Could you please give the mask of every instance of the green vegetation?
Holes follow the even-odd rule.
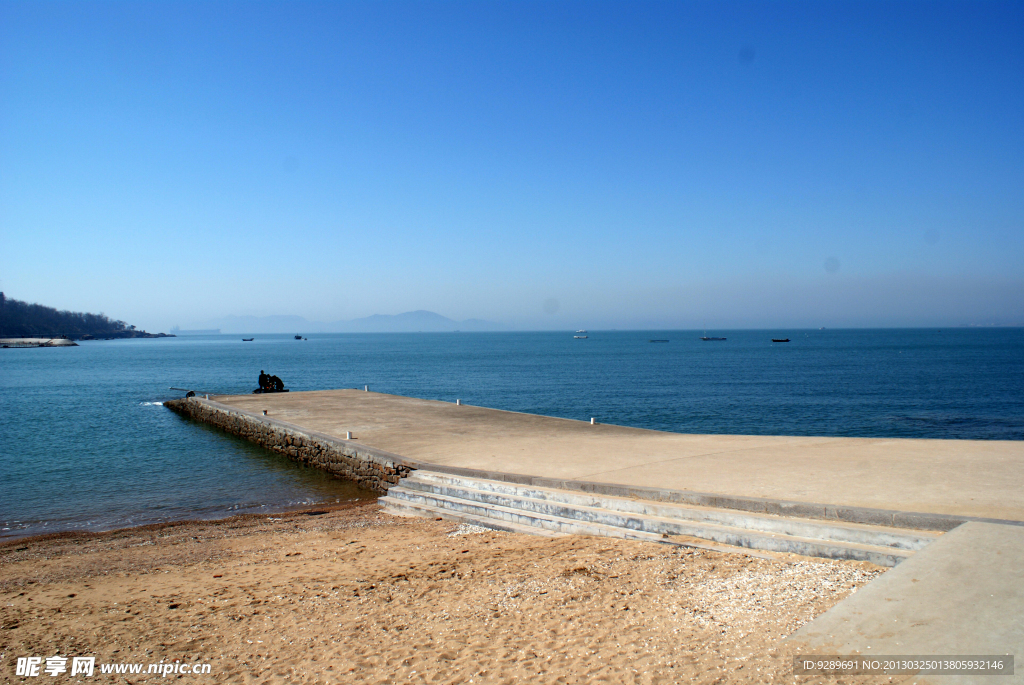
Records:
[[[112,320],[103,314],[97,314],[63,311],[37,304],[31,304],[18,300],[5,298],[4,294],[0,291],[0,337],[67,337],[73,339],[130,338],[169,337],[164,334],[151,334],[118,320]]]

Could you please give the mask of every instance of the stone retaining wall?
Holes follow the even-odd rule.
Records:
[[[179,414],[214,426],[303,464],[317,468],[376,492],[386,493],[389,487],[411,472],[413,468],[398,457],[381,451],[356,446],[346,441],[305,430],[275,420],[257,417],[221,406],[208,400],[195,397],[164,402],[164,406]]]

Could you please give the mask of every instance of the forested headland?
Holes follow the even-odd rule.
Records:
[[[119,320],[113,320],[103,314],[98,314],[64,311],[38,304],[31,304],[19,300],[7,298],[0,291],[0,338],[31,337],[51,338],[64,336],[68,338],[81,340],[96,339],[174,337],[163,333],[153,334],[138,330],[133,326]]]

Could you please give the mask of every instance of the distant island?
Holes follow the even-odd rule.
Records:
[[[470,332],[507,330],[502,324],[476,319],[454,320],[434,312],[420,310],[393,315],[375,315],[357,319],[329,322],[311,321],[299,316],[280,315],[259,317],[253,316],[229,316],[201,323],[205,330],[181,331],[181,334],[208,334],[211,329],[233,334],[270,333],[291,333],[392,332]]]
[[[50,338],[65,337],[78,340],[128,338],[150,338],[173,337],[163,333],[152,334],[118,320],[112,320],[103,314],[98,314],[62,311],[50,307],[7,298],[0,291],[0,338]]]
[[[191,336],[214,335],[219,335],[222,331],[219,329],[200,329],[184,330],[177,326],[171,328],[171,333],[175,336]]]

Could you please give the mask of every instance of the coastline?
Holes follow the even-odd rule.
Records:
[[[65,538],[82,538],[136,532],[157,531],[165,528],[183,525],[198,525],[228,521],[243,520],[254,517],[271,517],[309,512],[332,511],[375,501],[377,499],[372,492],[366,491],[369,495],[356,498],[338,499],[298,503],[264,504],[246,509],[229,511],[223,510],[204,515],[196,511],[167,519],[130,524],[111,524],[93,527],[62,528],[51,531],[41,531],[37,527],[0,533],[0,550],[7,545],[39,542]]]
[[[826,436],[831,425],[838,436],[875,435],[875,444],[902,438],[957,439],[981,439],[994,449],[1005,436],[1024,448],[1022,395],[1011,382],[1024,359],[1019,331],[993,331],[963,336],[884,331],[813,334],[788,352],[759,347],[761,335],[731,335],[728,350],[668,334],[602,333],[598,344],[586,346],[588,382],[574,386],[575,362],[567,364],[563,353],[585,349],[556,334],[321,336],[302,344],[285,335],[245,344],[232,335],[211,339],[80,343],[66,354],[25,351],[0,354],[5,381],[0,400],[5,405],[0,494],[3,521],[56,522],[66,528],[131,524],[120,513],[169,513],[168,518],[202,517],[212,507],[227,513],[237,504],[317,501],[323,487],[292,461],[179,418],[156,403],[181,397],[168,386],[245,395],[254,387],[262,355],[282,358],[271,370],[282,375],[293,392],[334,387],[355,387],[452,402],[461,396],[463,415],[474,405],[588,420],[594,414],[600,425],[583,429],[599,435],[608,423],[713,436],[757,430],[769,435]],[[667,489],[722,494],[717,460],[695,455],[693,482],[664,483]],[[821,469],[809,484],[792,478],[786,492],[737,492],[752,497],[831,504],[820,488]],[[814,380],[827,373],[829,359],[847,357],[855,351],[866,356],[844,385],[846,397]],[[441,461],[402,446],[388,447],[360,429],[356,424],[357,446],[369,444],[432,464]],[[617,359],[646,359],[626,385],[617,372]],[[567,475],[576,481],[623,483],[618,474],[595,475],[581,469]],[[1016,479],[1020,469],[1010,463],[998,470],[989,493]],[[898,345],[907,366],[874,374]],[[849,480],[873,483],[879,469],[862,470],[855,458]],[[948,500],[984,501],[951,487],[940,494]],[[896,395],[876,392],[881,377],[907,390]],[[934,391],[924,395],[912,380],[925,374],[934,382]],[[957,365],[929,366],[930,349],[940,350],[939,360],[958,359]],[[813,396],[822,411],[799,411],[801,398]],[[772,368],[792,379],[788,386],[771,386]],[[709,383],[706,394],[687,391],[703,378]],[[471,369],[455,362],[461,357],[483,360]],[[646,340],[671,336],[672,345],[652,346]],[[1005,519],[1013,512],[976,512],[972,514]],[[716,397],[711,414],[700,411],[706,397]],[[860,503],[877,509],[894,508],[888,501]],[[727,351],[736,365],[721,367],[719,357]],[[890,483],[911,482],[899,474],[893,474]],[[922,510],[912,502],[898,508],[909,511]],[[931,471],[924,454],[921,473]],[[532,463],[521,471],[537,475]],[[829,407],[848,407],[839,415]]]
[[[13,668],[16,655],[96,656],[97,663],[208,662],[218,682],[396,682],[588,682],[674,683],[692,680],[696,682],[759,683],[791,674],[789,655],[777,642],[882,572],[868,564],[794,558],[771,560],[613,539],[572,536],[548,538],[474,529],[447,521],[398,518],[382,513],[374,503],[274,515],[247,515],[211,522],[172,523],[104,533],[54,535],[0,544],[0,611],[7,644],[0,668]]]

